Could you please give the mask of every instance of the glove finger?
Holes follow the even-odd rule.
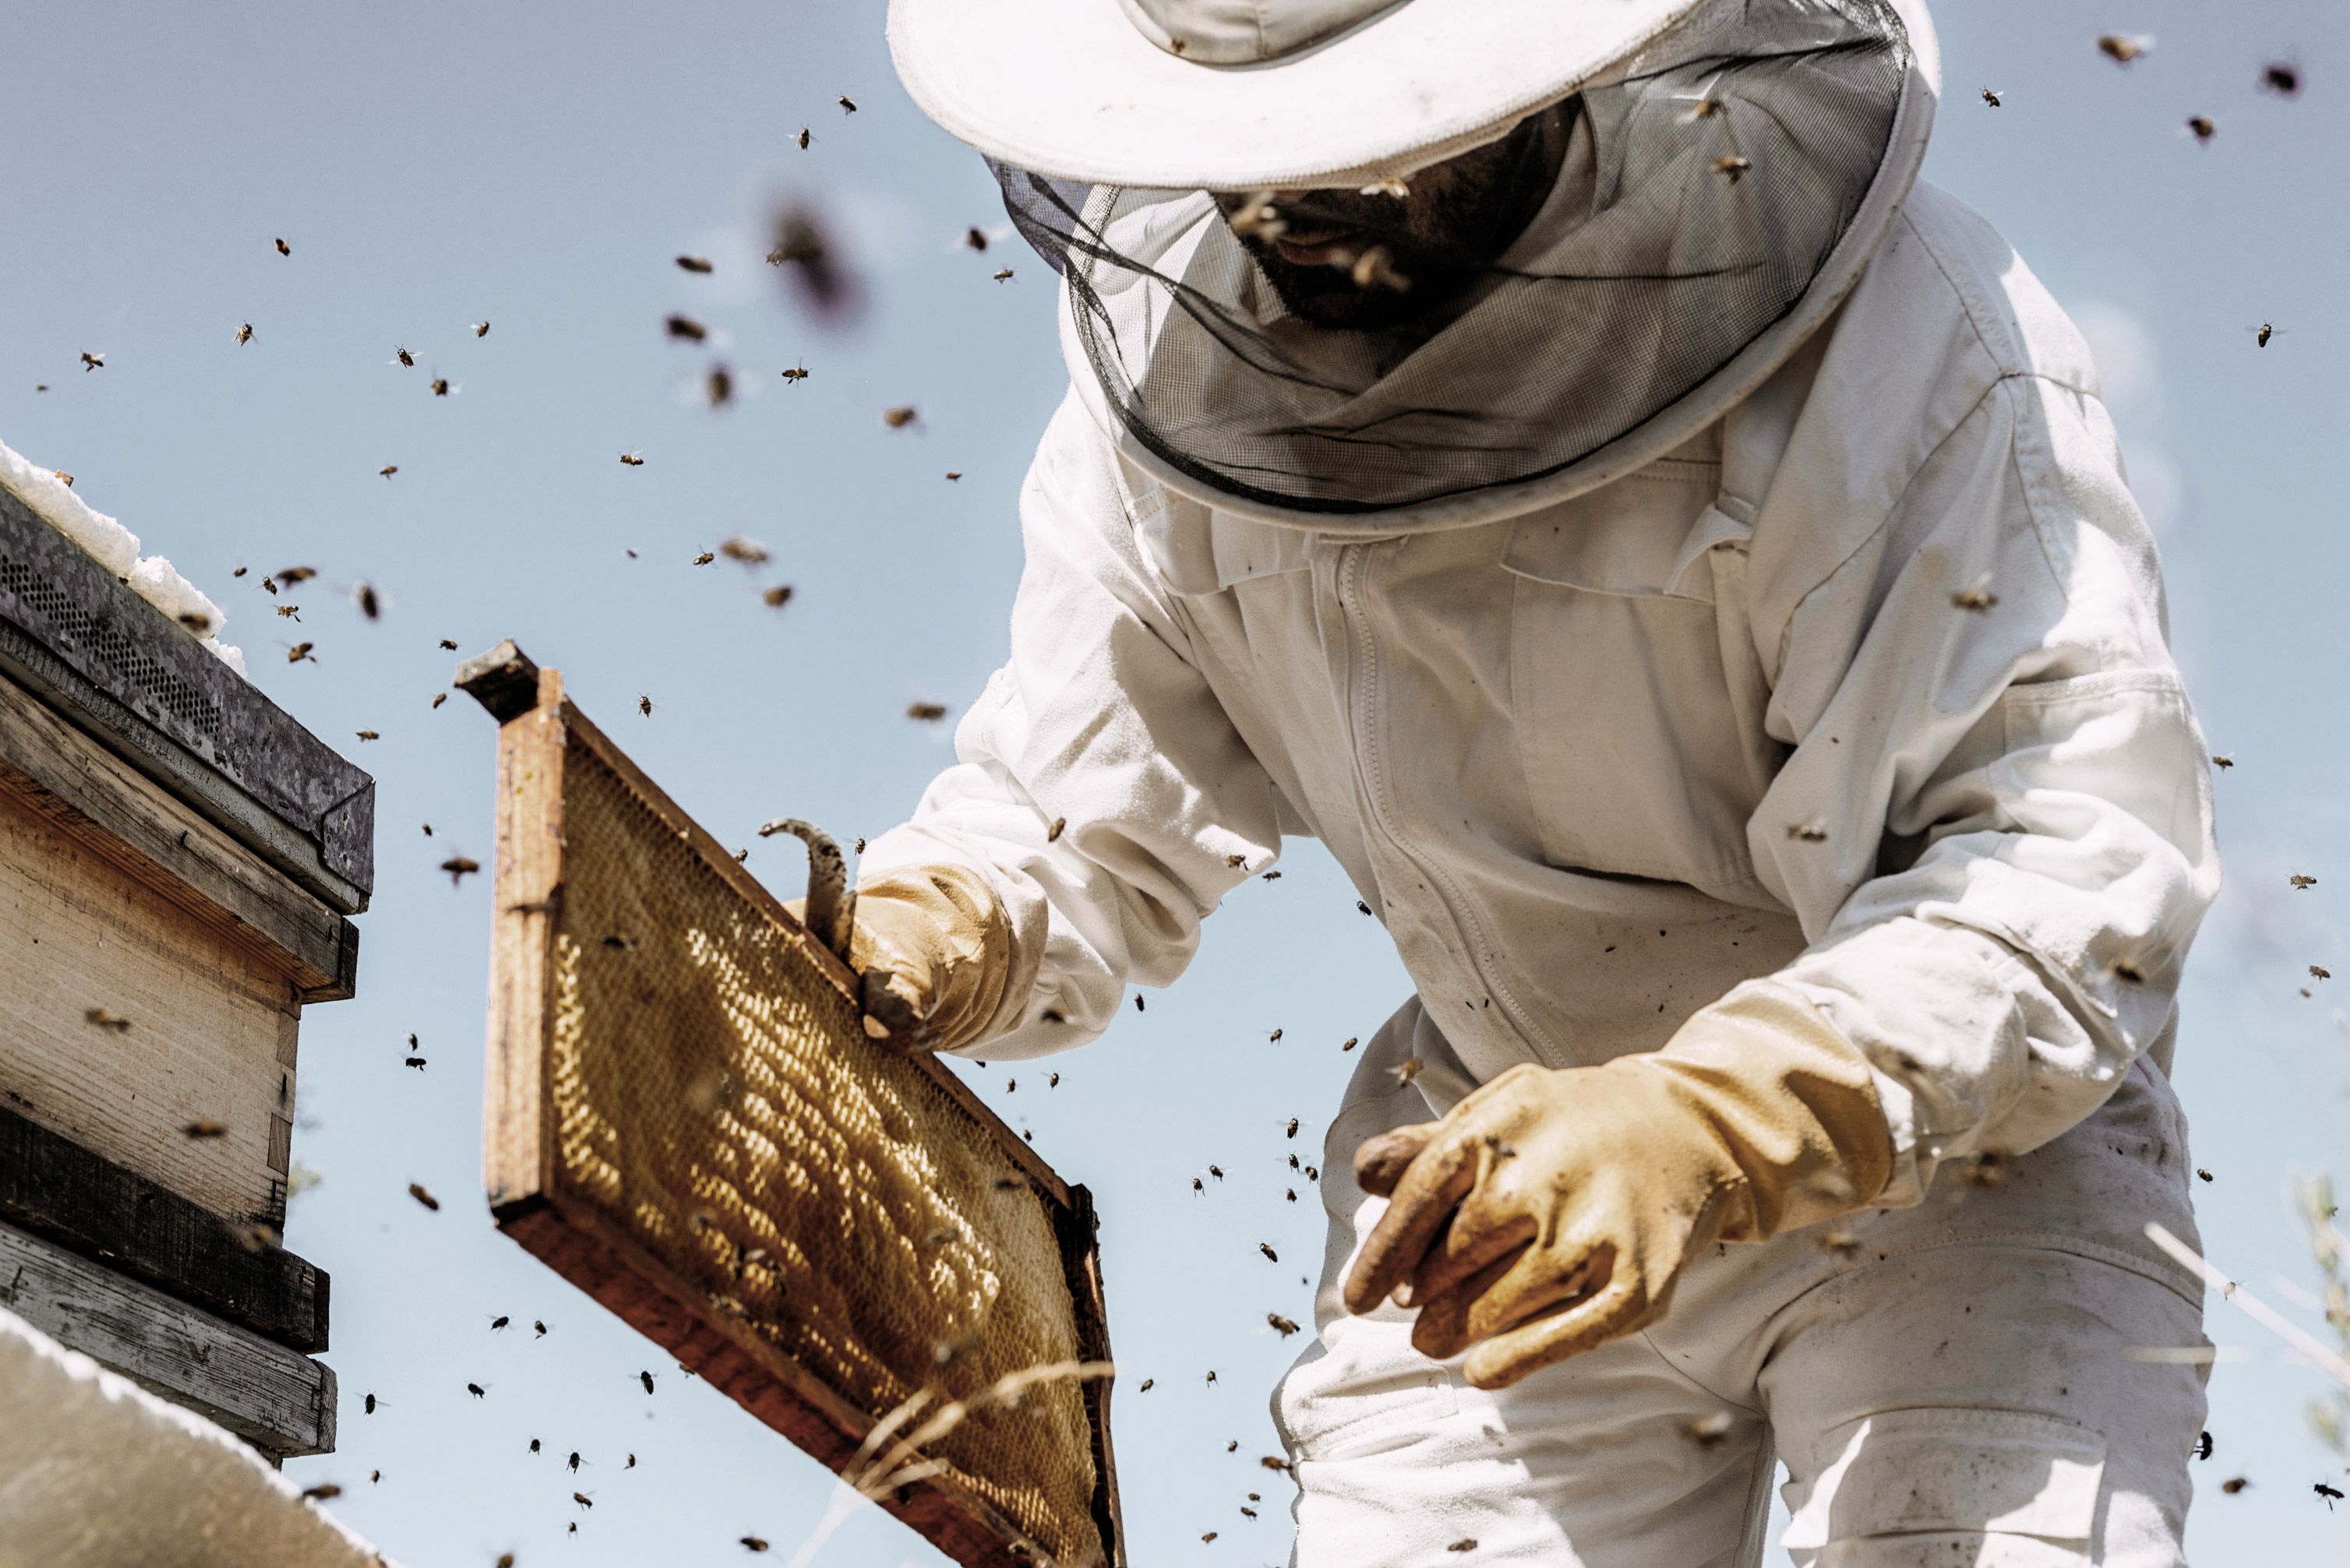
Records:
[[[1535,1371],[1642,1328],[1656,1318],[1659,1312],[1636,1268],[1619,1268],[1605,1288],[1586,1300],[1571,1300],[1530,1322],[1492,1335],[1470,1354],[1462,1370],[1471,1386],[1494,1390],[1513,1384]]]
[[[1482,1273],[1495,1259],[1516,1251],[1535,1238],[1540,1227],[1533,1215],[1502,1199],[1481,1181],[1455,1209],[1450,1223],[1421,1259],[1411,1279],[1410,1301],[1420,1306],[1461,1288],[1473,1276]]]
[[[1542,1245],[1531,1242],[1507,1255],[1505,1267],[1487,1266],[1451,1291],[1419,1301],[1424,1315],[1432,1309],[1440,1321],[1456,1327],[1445,1354],[1457,1354],[1483,1340],[1583,1301],[1609,1283],[1615,1251],[1611,1246]]]
[[[1448,1293],[1420,1300],[1411,1335],[1414,1349],[1438,1361],[1457,1355],[1475,1343],[1476,1336],[1469,1331],[1468,1317],[1471,1304],[1519,1263],[1526,1248],[1522,1245],[1492,1260]]]
[[[1390,1197],[1409,1165],[1435,1136],[1440,1124],[1431,1122],[1400,1127],[1368,1139],[1357,1149],[1354,1160],[1355,1179],[1363,1191],[1376,1197]]]
[[[1353,1264],[1345,1283],[1344,1299],[1348,1310],[1360,1314],[1376,1309],[1412,1272],[1475,1179],[1477,1141],[1473,1134],[1457,1127],[1431,1138],[1395,1186],[1389,1205]]]

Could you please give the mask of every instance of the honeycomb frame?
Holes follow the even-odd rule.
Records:
[[[875,1428],[913,1387],[964,1400],[1004,1374],[1041,1363],[1109,1360],[1092,1205],[932,1057],[899,1057],[863,1037],[848,970],[565,698],[559,672],[537,669],[508,644],[460,679],[501,721],[484,1156],[485,1188],[496,1226],[558,1273],[836,1473],[850,1470]],[[918,1452],[899,1450],[890,1469],[916,1478],[875,1500],[966,1568],[1125,1568],[1107,1411],[1108,1378],[1041,1384],[1014,1405],[983,1408]],[[644,888],[685,887],[663,902]]]

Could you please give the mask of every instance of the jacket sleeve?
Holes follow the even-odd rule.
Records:
[[[911,820],[868,845],[860,875],[943,859],[982,873],[1012,920],[1017,948],[1040,960],[1034,987],[1006,999],[980,1042],[961,1053],[1013,1060],[1068,1048],[1094,1039],[1113,1018],[1128,982],[1165,986],[1189,964],[1203,919],[1227,892],[1278,858],[1280,834],[1276,791],[1191,659],[1187,638],[1138,552],[1111,450],[1072,396],[1052,420],[1021,493],[1025,563],[1012,620],[1011,654],[956,730],[957,762],[931,782]]]
[[[2000,378],[1928,455],[1876,532],[1795,604],[1780,637],[1768,726],[1792,751],[1748,828],[1763,879],[1798,912],[1809,947],[1780,977],[1803,989],[1870,1056],[1896,1140],[1897,1173],[1881,1203],[1916,1202],[1942,1159],[2022,1154],[2068,1130],[2100,1106],[2143,1052],[2167,1069],[2181,964],[2219,883],[2207,753],[2168,650],[2155,548],[2126,486],[2111,423],[2094,396],[2049,378]]]

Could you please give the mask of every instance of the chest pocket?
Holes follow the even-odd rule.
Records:
[[[1721,479],[1716,463],[1670,459],[1588,494],[1518,520],[1505,541],[1502,564],[1512,581],[1512,700],[1536,826],[1547,860],[1563,868],[1686,883],[1736,903],[1776,907],[1754,878],[1745,826],[1782,758],[1761,727],[1768,694],[1745,618],[1743,580],[1748,527],[1715,504]]]

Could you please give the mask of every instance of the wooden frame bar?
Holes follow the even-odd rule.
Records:
[[[546,1009],[563,898],[564,774],[567,751],[579,746],[624,781],[745,902],[802,944],[808,962],[853,1004],[856,979],[781,903],[565,698],[558,672],[540,670],[509,642],[461,668],[456,680],[501,722],[489,1056],[484,1127],[484,1179],[495,1223],[530,1251],[795,1444],[838,1471],[875,1426],[875,1416],[854,1407],[739,1322],[712,1308],[706,1292],[670,1270],[593,1210],[569,1200],[556,1179],[556,1137],[543,1090],[552,1029]],[[990,1135],[1048,1203],[1076,1321],[1081,1359],[1108,1360],[1108,1343],[1090,1195],[1066,1183],[941,1062],[922,1057],[920,1069]],[[969,1568],[1030,1568],[1047,1560],[1007,1519],[947,1474],[915,1482],[877,1501]],[[1082,1384],[1097,1480],[1093,1516],[1114,1568],[1126,1568],[1108,1423],[1109,1382],[1105,1377]]]

